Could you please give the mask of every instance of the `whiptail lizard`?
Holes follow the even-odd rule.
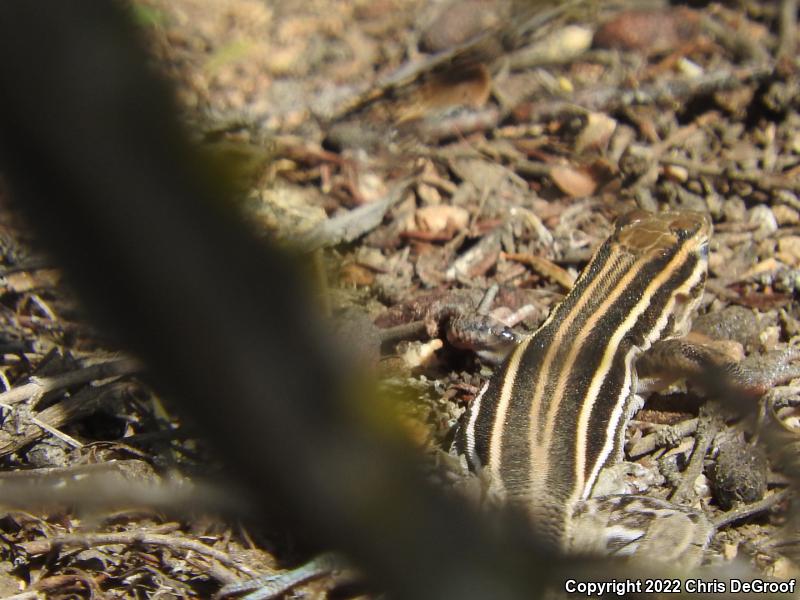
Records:
[[[660,559],[675,560],[674,553],[689,556],[688,563],[696,562],[714,529],[700,512],[648,497],[618,496],[589,499],[601,470],[621,461],[626,425],[643,401],[637,393],[636,359],[656,342],[685,335],[690,327],[691,317],[702,296],[706,278],[711,222],[706,215],[694,212],[650,213],[635,210],[617,221],[614,233],[600,246],[570,292],[533,335],[521,341],[472,403],[456,434],[455,449],[466,456],[471,468],[488,471],[489,492],[509,504],[524,508],[539,534],[565,551],[631,554],[658,543]]]

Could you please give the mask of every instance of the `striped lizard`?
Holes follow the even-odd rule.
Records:
[[[695,563],[714,530],[701,513],[649,497],[623,496],[589,499],[601,470],[620,462],[627,422],[644,401],[637,393],[636,359],[658,341],[684,336],[690,328],[691,317],[701,298],[706,278],[711,223],[706,215],[690,211],[655,214],[636,210],[617,220],[614,233],[599,247],[567,296],[551,312],[539,329],[515,348],[473,402],[456,432],[455,446],[473,469],[481,469],[488,477],[490,494],[527,511],[539,535],[568,552],[638,553],[655,544],[664,544],[657,554],[669,561],[678,550]]]

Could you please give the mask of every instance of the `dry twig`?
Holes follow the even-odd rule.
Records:
[[[226,567],[240,572],[250,577],[256,577],[258,574],[226,553],[199,542],[195,540],[176,535],[168,535],[143,531],[128,531],[116,533],[103,533],[69,534],[19,544],[29,554],[44,554],[65,547],[88,548],[107,545],[122,545],[126,546],[145,545],[163,546],[185,553],[193,552],[217,562]],[[231,576],[226,583],[239,580]]]
[[[127,358],[123,358],[82,368],[68,373],[45,377],[32,377],[30,382],[7,391],[0,393],[0,405],[9,405],[28,400],[46,393],[93,381],[128,375],[141,371],[142,367],[137,361]]]

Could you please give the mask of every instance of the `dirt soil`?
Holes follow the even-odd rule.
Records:
[[[708,281],[693,334],[735,361],[759,397],[744,418],[694,384],[679,383],[657,393],[628,430],[627,459],[639,463],[656,482],[647,493],[664,498],[679,488],[686,502],[723,524],[711,545],[708,563],[745,565],[775,578],[797,577],[797,535],[783,526],[790,520],[789,487],[797,473],[799,294],[800,276],[800,86],[795,1],[670,4],[573,0],[560,5],[509,0],[308,0],[131,0],[131,12],[152,52],[152,66],[174,83],[176,100],[190,136],[235,178],[240,209],[255,232],[315,257],[322,309],[334,316],[364,369],[373,369],[400,391],[397,410],[413,444],[432,456],[431,477],[479,496],[475,483],[446,452],[457,421],[494,368],[460,317],[475,314],[488,288],[497,287],[485,315],[523,335],[534,330],[566,292],[618,217],[631,209],[703,211],[714,219]],[[5,560],[0,571],[0,598],[29,590],[41,598],[211,598],[224,584],[281,571],[310,558],[304,541],[279,525],[266,532],[218,516],[213,500],[199,502],[209,471],[223,470],[194,432],[136,374],[139,368],[97,332],[10,208],[0,211],[2,338],[0,458],[2,484],[38,481],[66,488],[63,509],[9,509],[0,520]],[[292,597],[372,597],[334,573],[297,586]]]

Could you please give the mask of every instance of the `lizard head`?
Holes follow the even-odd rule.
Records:
[[[641,293],[653,295],[651,304],[655,309],[661,308],[662,316],[668,320],[660,335],[663,338],[684,336],[690,327],[691,317],[702,297],[707,272],[709,240],[712,232],[712,223],[705,213],[688,211],[657,213],[635,210],[621,217],[616,223],[615,232],[609,241],[618,251],[628,254],[634,262],[634,268],[648,273],[656,284],[647,286]]]

